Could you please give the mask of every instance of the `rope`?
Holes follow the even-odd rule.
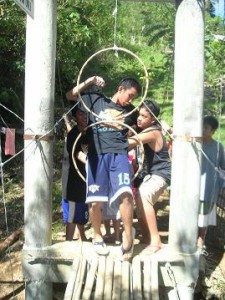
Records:
[[[67,112],[63,114],[61,118],[57,121],[56,122],[50,130],[44,134],[38,137],[38,138],[39,139],[35,138],[37,136],[34,132],[34,136],[33,140],[27,145],[13,156],[8,159],[4,162],[3,163],[1,159],[0,162],[0,166],[2,169],[5,165],[18,156],[22,153],[23,153],[25,149],[26,149],[34,143],[32,142],[36,142],[39,141],[44,137],[48,135],[48,134],[53,132],[54,130],[63,119],[64,121],[64,119],[63,115],[67,115],[68,114],[72,111],[74,107],[78,105],[80,101],[77,101]],[[15,113],[6,107],[1,104],[0,105],[2,106],[11,113],[17,117],[24,122],[22,118],[21,118]],[[6,125],[8,127],[6,123],[4,122]]]
[[[115,0],[115,7],[112,15],[114,16],[114,47],[116,47],[117,31],[117,22],[118,6],[118,0]],[[119,54],[116,52],[117,53],[116,56]]]
[[[143,100],[143,104],[145,107],[155,119],[160,125],[163,129],[163,126],[160,120],[156,116],[150,108],[146,105],[144,101]],[[171,139],[172,140],[174,140],[174,136],[173,135],[169,133],[168,129],[164,129]]]
[[[83,133],[84,132],[88,129],[97,125],[99,125],[103,123],[108,123],[109,125],[113,123],[116,124],[118,124],[122,126],[127,128],[127,129],[131,130],[136,137],[139,144],[139,150],[141,150],[141,153],[142,155],[138,169],[134,175],[132,179],[133,181],[137,176],[138,174],[141,170],[143,165],[144,159],[144,151],[143,144],[140,139],[139,139],[136,131],[130,126],[124,123],[117,120],[101,120],[103,121],[96,122],[91,124],[84,129],[77,137],[73,145],[72,150],[72,154],[75,153],[76,146]],[[82,174],[77,166],[76,160],[74,156],[76,155],[72,155],[72,156],[74,167],[79,175],[83,180],[83,181],[87,181],[86,180]]]
[[[2,104],[0,102],[0,106],[1,106],[6,110],[13,114],[14,115],[23,122],[25,121],[15,113],[13,112]]]
[[[34,132],[34,136],[33,140],[22,149],[13,156],[8,159],[3,163],[1,160],[0,165],[2,167],[18,156],[26,150],[24,149],[26,149],[34,143],[32,142],[37,142],[39,141],[50,133],[54,132],[54,130],[59,124],[59,123],[63,121],[64,119],[63,114],[62,116],[57,122],[56,120],[56,122],[53,126],[49,131],[42,135],[38,136],[38,138],[35,137],[37,136]],[[69,114],[73,109],[73,108],[79,104],[79,101],[78,101],[65,113],[64,114],[65,115]],[[17,115],[9,109],[6,109],[10,112],[15,115]],[[22,120],[20,117],[19,118]],[[26,132],[26,129],[25,130]]]
[[[144,93],[140,102],[135,108],[126,114],[122,114],[124,118],[130,115],[140,107],[140,106],[144,101],[147,95],[149,82],[148,79],[148,73],[147,69],[144,64],[142,60],[135,54],[129,50],[125,48],[121,48],[114,45],[113,47],[105,48],[101,49],[88,58],[81,68],[77,79],[77,85],[79,88],[80,84],[81,76],[82,74],[84,69],[91,60],[96,56],[104,52],[112,50],[115,51],[121,51],[129,54],[138,60],[141,65],[143,68],[144,72],[145,84],[145,88]],[[78,97],[87,111],[93,115],[100,119],[102,119],[101,117],[92,111],[90,109],[83,100],[81,96],[80,91],[78,91]],[[121,115],[117,116],[119,117],[114,118],[114,120],[121,118]]]
[[[205,152],[204,152],[201,147],[200,152],[201,150],[201,152],[213,168],[219,175],[224,181],[225,179],[225,175],[224,171],[218,168],[210,159]],[[192,142],[195,147],[195,149],[199,150],[200,149],[196,146],[196,142],[201,142],[201,138],[199,137],[188,137],[187,142]],[[143,103],[146,109],[150,112],[160,125],[162,128],[162,125],[160,121],[151,110],[145,103],[144,101]],[[167,129],[165,129],[165,130],[172,140],[175,140],[177,137],[169,133]],[[217,157],[218,159],[219,151],[219,147],[217,147]],[[185,140],[184,136],[182,140],[184,140],[185,142]]]

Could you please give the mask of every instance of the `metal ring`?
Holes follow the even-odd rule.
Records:
[[[135,54],[129,50],[128,49],[115,46],[113,47],[105,48],[98,51],[88,58],[80,70],[77,80],[77,86],[79,86],[82,73],[87,64],[96,56],[103,52],[105,52],[111,50],[117,51],[121,51],[125,52],[129,54],[138,60],[142,66],[144,70],[145,78],[145,88],[144,93],[140,102],[135,108],[126,114],[123,115],[123,117],[126,117],[130,115],[139,108],[144,101],[147,95],[148,87],[149,83],[148,78],[148,72],[144,64],[140,58]],[[88,112],[101,119],[97,114],[90,110],[90,108],[86,105],[81,96],[79,90],[78,91],[78,96],[83,105]],[[114,118],[115,120],[120,118],[121,116],[120,114],[118,117]]]
[[[139,138],[138,137],[137,133],[132,127],[117,120],[109,121],[103,120],[105,121],[99,121],[91,124],[86,127],[77,137],[73,145],[72,150],[72,158],[74,166],[75,169],[81,178],[85,181],[87,180],[85,178],[82,174],[77,166],[76,160],[74,157],[75,149],[79,139],[86,130],[94,126],[98,125],[102,123],[116,123],[127,128],[132,131],[137,138],[138,142],[139,143],[142,157],[141,156],[141,161],[139,164],[138,169],[132,178],[132,181],[136,178],[138,174],[141,170],[143,166],[144,158],[144,149],[143,144]]]

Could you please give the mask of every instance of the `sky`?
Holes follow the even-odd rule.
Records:
[[[219,17],[225,18],[225,0],[215,0],[214,9],[215,7],[215,15],[217,16],[221,16]]]

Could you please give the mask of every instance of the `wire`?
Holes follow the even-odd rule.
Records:
[[[150,108],[146,105],[144,101],[143,100],[143,104],[145,107],[156,120],[160,125],[162,128],[164,127],[163,126],[161,122],[156,116]],[[165,129],[162,129],[168,134],[173,141],[174,139],[174,138],[172,134],[168,131],[169,130],[165,128]]]
[[[9,233],[8,219],[7,215],[6,200],[5,193],[4,176],[3,166],[2,162],[1,149],[1,138],[0,141],[0,173],[2,189],[2,199],[4,210],[5,223],[6,229],[6,234],[8,237]],[[11,254],[11,250],[9,246],[7,250],[9,254],[10,267],[11,271],[12,281],[14,281],[14,276],[12,264]],[[12,287],[13,289],[13,295],[14,297],[14,292],[15,290],[14,283]]]
[[[173,288],[175,292],[175,296],[177,298],[173,300],[180,300],[179,294],[177,288],[177,284],[174,273],[172,269],[171,264],[168,262],[165,263],[165,267],[167,271],[167,272],[172,283]]]
[[[22,149],[13,156],[8,159],[4,162],[1,162],[1,166],[3,166],[5,165],[18,156],[22,153],[23,153],[25,149],[26,149],[30,146],[35,142],[39,141],[46,136],[51,133],[55,131],[54,130],[59,124],[61,122],[65,119],[64,118],[63,115],[67,115],[73,110],[73,108],[79,104],[80,100],[79,100],[65,113],[64,113],[61,118],[57,121],[55,123],[51,129],[44,134],[42,135],[37,139],[35,138],[36,134],[34,132],[34,139]],[[10,112],[15,115],[10,109],[6,109]],[[26,129],[25,130],[26,132]]]
[[[8,111],[14,115],[23,122],[25,121],[15,113],[6,107],[2,104],[0,102],[0,106],[1,106]]]
[[[114,16],[114,46],[118,45],[117,44],[116,42],[117,38],[117,22],[118,6],[118,0],[115,0],[115,7],[112,15]]]

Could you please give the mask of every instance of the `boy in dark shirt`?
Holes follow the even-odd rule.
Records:
[[[86,199],[86,184],[80,176],[74,166],[73,159],[75,159],[77,166],[84,177],[86,177],[85,166],[86,160],[86,156],[82,149],[82,139],[79,140],[74,153],[72,153],[74,143],[76,139],[82,130],[84,130],[87,125],[87,116],[86,112],[80,111],[77,105],[76,107],[73,108],[72,113],[74,117],[77,124],[68,132],[67,139],[67,150],[69,157],[69,168],[66,193],[66,198],[69,203],[69,208],[68,219],[66,227],[66,240],[72,240],[74,233],[76,224],[78,229],[78,234],[81,240],[86,240],[86,238],[84,230],[84,226],[88,221],[89,216],[88,211],[88,205],[85,203]]]
[[[90,203],[90,209],[89,211],[94,232],[93,244],[96,252],[100,255],[108,255],[109,251],[104,242],[100,228],[102,219],[101,210],[101,206],[102,202],[108,202],[111,207],[119,208],[124,228],[123,239],[121,248],[122,252],[122,259],[127,260],[132,257],[133,247],[134,231],[132,227],[133,219],[133,199],[131,185],[131,177],[130,166],[127,153],[128,149],[127,132],[127,128],[118,123],[111,123],[108,121],[117,120],[128,125],[134,125],[136,113],[125,116],[135,108],[131,104],[132,100],[140,93],[140,86],[138,82],[131,78],[126,78],[120,82],[115,93],[112,98],[108,98],[101,94],[88,94],[81,96],[86,106],[96,115],[89,114],[89,125],[104,120],[101,124],[93,126],[87,131],[88,143],[87,185],[87,198],[86,203]],[[67,100],[77,100],[76,93],[77,89],[84,90],[89,85],[101,82],[104,87],[104,80],[100,77],[95,76],[88,79],[78,87],[76,87],[67,93]]]

